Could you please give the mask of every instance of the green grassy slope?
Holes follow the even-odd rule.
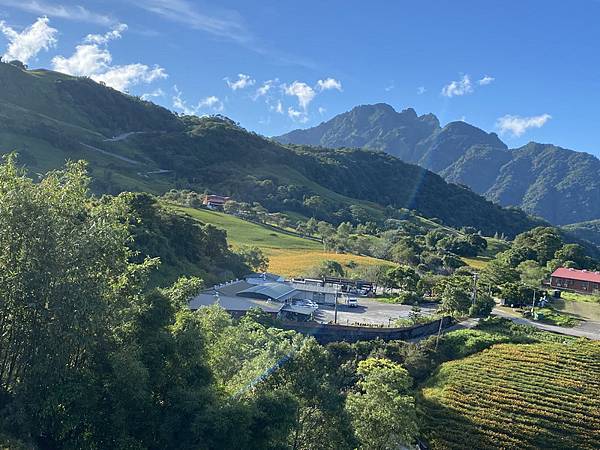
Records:
[[[265,249],[269,248],[278,249],[296,250],[300,249],[313,250],[319,250],[323,248],[319,242],[274,229],[268,226],[252,223],[222,212],[190,208],[168,203],[168,207],[178,211],[183,212],[202,222],[214,225],[227,231],[228,238],[228,242],[235,246],[255,246]]]
[[[265,225],[249,222],[221,212],[190,208],[168,203],[163,204],[170,209],[184,213],[203,223],[210,224],[226,231],[228,241],[233,247],[248,246],[257,246],[269,257],[269,270],[278,274],[286,276],[299,276],[306,275],[308,271],[325,260],[334,260],[345,266],[351,261],[361,266],[378,265],[384,265],[393,266],[390,262],[375,258],[350,254],[341,254],[323,250],[321,243],[311,239],[307,239],[288,232]]]

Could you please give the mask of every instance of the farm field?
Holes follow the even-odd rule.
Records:
[[[484,269],[492,258],[483,256],[479,256],[475,257],[461,257],[462,261],[466,263],[469,266],[476,269],[480,270]]]
[[[317,265],[322,261],[327,260],[333,260],[339,262],[343,267],[352,262],[363,266],[384,265],[393,266],[391,262],[371,257],[348,254],[341,254],[329,252],[309,250],[310,251],[286,250],[282,250],[269,248],[264,250],[270,260],[269,271],[290,277],[293,276],[300,276],[306,273],[307,270]]]
[[[514,449],[535,449],[595,449],[600,448],[600,342],[573,341],[569,344],[557,343],[525,344],[501,344],[467,358],[444,363],[422,389],[419,399],[421,413],[426,420],[425,433],[432,448],[437,449]]]
[[[259,247],[270,258],[269,271],[285,276],[299,276],[305,274],[307,270],[318,265],[325,260],[334,260],[344,265],[352,261],[359,265],[379,265],[386,264],[392,266],[391,262],[370,257],[347,254],[341,254],[323,251],[322,245],[318,242],[267,226],[249,222],[221,212],[184,207],[168,203],[169,208],[185,213],[202,222],[212,224],[227,231],[228,240],[234,248],[247,245]]]

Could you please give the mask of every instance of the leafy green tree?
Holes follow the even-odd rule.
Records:
[[[502,286],[501,292],[501,296],[504,300],[506,304],[511,305],[519,306],[524,305],[530,305],[533,300],[533,289],[519,282],[513,283],[508,283]]]
[[[482,292],[478,292],[475,300],[469,309],[469,315],[473,317],[488,317],[491,313],[495,305],[495,301],[491,296],[486,293]]]
[[[345,273],[343,266],[338,262],[334,260],[324,260],[317,266],[310,271],[310,275],[313,277],[320,278],[328,277],[332,276],[337,277],[344,277]]]
[[[297,353],[293,354],[282,368],[274,373],[258,390],[282,390],[288,393],[294,398],[296,410],[293,416],[294,424],[288,439],[288,448],[297,449],[356,449],[356,442],[349,417],[344,407],[343,381],[338,374],[339,364],[332,358],[331,353],[310,337]]]
[[[417,305],[422,299],[416,292],[412,291],[404,291],[399,293],[395,299],[396,303],[407,305]]]
[[[472,302],[472,284],[473,282],[470,277],[462,276],[454,276],[442,280],[435,289],[441,289],[441,296],[442,302],[441,309],[446,312],[464,314],[468,312]]]
[[[483,270],[482,270],[480,279],[482,284],[494,288],[498,288],[506,283],[515,282],[520,279],[519,271],[503,260],[498,258],[489,262]]]
[[[580,244],[566,244],[554,254],[554,259],[548,263],[550,270],[554,270],[558,267],[563,266],[567,266],[581,269],[593,267],[593,260],[585,254],[585,250]],[[554,263],[553,268],[550,263]]]
[[[269,264],[269,259],[260,248],[256,247],[246,246],[242,246],[238,251],[238,253],[241,257],[244,263],[248,266],[254,271],[267,272]]]
[[[416,290],[419,279],[419,276],[414,269],[408,266],[397,266],[388,270],[386,275],[388,287],[400,289],[407,291],[412,291]]]
[[[349,394],[346,401],[346,408],[351,417],[355,432],[360,442],[360,448],[369,449],[395,449],[411,445],[416,437],[418,432],[414,399],[411,395],[412,380],[408,372],[401,366],[387,359],[369,358],[359,363],[357,371],[360,377],[356,391]]]
[[[528,286],[535,289],[539,288],[543,280],[549,275],[549,271],[545,266],[541,266],[535,261],[528,260],[523,262],[518,265],[517,269],[520,273],[520,278],[523,283]]]

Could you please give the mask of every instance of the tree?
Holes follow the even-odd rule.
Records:
[[[31,421],[23,425],[36,435],[60,408],[60,398],[47,392],[63,389],[65,381],[90,369],[99,344],[104,340],[109,340],[118,323],[131,316],[140,297],[141,283],[152,265],[150,261],[131,264],[132,253],[127,246],[129,236],[124,203],[115,198],[96,203],[87,197],[88,180],[84,163],[69,163],[65,170],[50,173],[36,184],[17,167],[13,156],[9,156],[0,167],[0,269],[4,275],[0,281],[0,390],[24,397],[14,400],[24,408],[14,415],[17,422],[20,412]],[[60,433],[60,418],[56,419],[56,428],[47,429],[49,433]]]
[[[410,291],[405,291],[399,293],[395,300],[398,303],[406,305],[418,305],[418,304],[422,299],[416,292]]]
[[[243,246],[238,251],[238,253],[241,257],[245,264],[247,264],[252,270],[256,271],[265,272],[268,270],[269,262],[269,258],[265,255],[261,249],[257,247]]]
[[[523,283],[528,286],[534,289],[538,289],[543,281],[549,274],[548,269],[539,265],[536,261],[527,260],[521,263],[517,266],[517,269],[520,273],[520,278]]]
[[[335,234],[336,232],[334,227],[330,224],[321,220],[317,225],[318,233],[321,237],[324,249],[331,248],[335,240]]]
[[[295,411],[292,416],[294,423],[285,448],[308,450],[312,449],[347,450],[355,449],[357,444],[348,414],[344,407],[343,378],[337,373],[340,368],[327,349],[317,344],[313,338],[308,338],[298,352],[292,355],[289,360],[257,389],[268,391],[283,391],[293,396]]]
[[[534,290],[532,288],[525,285],[519,282],[514,283],[508,283],[502,286],[501,295],[504,300],[506,304],[513,306],[520,306],[530,304],[532,303]]]
[[[411,445],[418,432],[414,399],[410,394],[412,380],[406,369],[387,359],[369,358],[359,363],[357,373],[360,377],[356,387],[356,391],[349,394],[346,401],[346,409],[351,417],[356,435],[363,449],[395,449]]]
[[[416,290],[419,277],[415,270],[408,266],[398,266],[388,270],[387,275],[387,286],[391,288],[398,288],[407,291],[412,291]]]
[[[494,259],[488,263],[481,273],[481,283],[490,287],[499,287],[507,283],[519,281],[520,276],[519,271],[512,267],[501,259]]]
[[[548,267],[553,270],[560,266],[565,266],[569,263],[569,266],[575,266],[575,268],[591,268],[593,261],[585,254],[585,250],[580,244],[566,244],[554,254],[554,258],[551,262],[557,261],[555,267]]]
[[[469,315],[472,317],[488,317],[491,313],[495,305],[495,301],[491,296],[486,293],[479,291],[474,302],[469,309]]]
[[[442,303],[441,308],[444,312],[464,314],[468,312],[472,302],[472,281],[471,277],[463,276],[454,276],[452,277],[448,277],[439,281],[435,289],[441,292]]]
[[[339,262],[332,260],[326,260],[321,262],[321,264],[311,270],[311,275],[318,278],[331,277],[329,276],[343,277],[345,274],[344,268],[342,266]]]

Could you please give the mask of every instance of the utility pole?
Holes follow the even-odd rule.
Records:
[[[473,276],[473,287],[472,300],[472,304],[475,305],[477,293],[477,289],[478,273],[474,273]]]
[[[334,323],[337,324],[337,314],[338,296],[338,288],[336,285],[335,290],[335,295],[334,314]]]

